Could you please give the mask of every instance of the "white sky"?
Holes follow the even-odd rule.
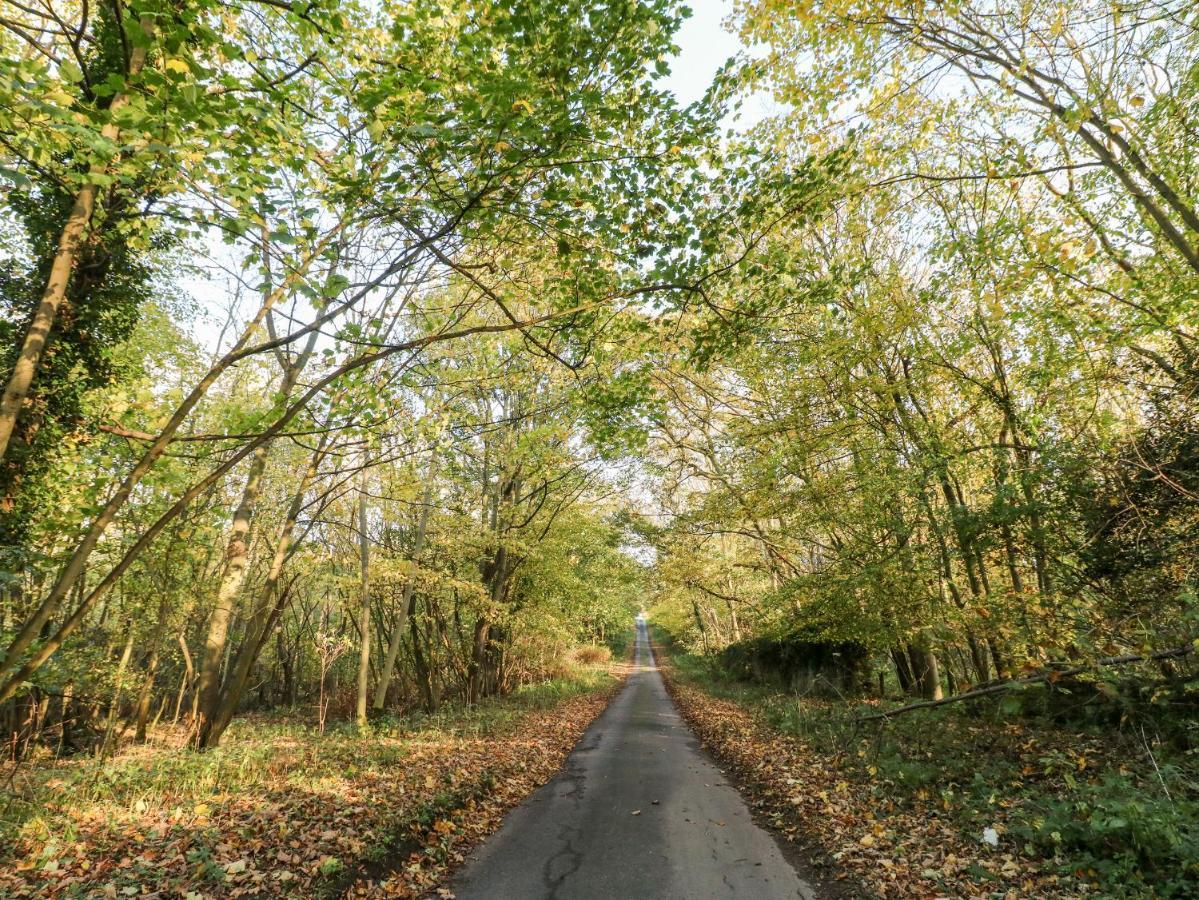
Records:
[[[693,15],[685,21],[675,39],[682,52],[671,63],[671,72],[664,83],[684,105],[701,98],[717,69],[742,48],[739,38],[725,29],[721,23],[732,13],[732,0],[692,0],[688,3]]]
[[[687,4],[692,10],[692,16],[685,20],[675,39],[681,52],[671,60],[671,73],[661,82],[685,105],[701,99],[717,70],[731,57],[746,50],[751,57],[758,55],[762,48],[743,44],[739,35],[727,29],[724,23],[733,13],[733,0],[690,0]],[[767,91],[758,91],[745,97],[739,110],[725,118],[723,125],[729,129],[744,131],[768,117],[777,115],[784,110]]]

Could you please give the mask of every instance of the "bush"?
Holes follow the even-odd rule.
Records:
[[[778,637],[760,637],[727,646],[719,655],[720,663],[729,677],[766,683],[777,683],[790,690],[835,695],[860,692],[869,684],[866,670],[870,655],[863,645],[852,642],[832,642],[807,640],[797,634]]]
[[[573,654],[576,661],[581,664],[586,665],[598,665],[608,662],[612,656],[612,652],[608,647],[596,645],[587,645],[576,649]]]
[[[1047,855],[1066,854],[1071,868],[1081,865],[1092,870],[1109,890],[1118,885],[1132,897],[1151,889],[1156,896],[1171,897],[1196,896],[1199,891],[1199,804],[1185,796],[1186,786],[1172,766],[1162,771],[1163,780],[1172,781],[1183,796],[1154,795],[1138,787],[1122,774],[1108,773],[1099,782],[1079,784],[1065,798],[1046,798],[1014,832]]]

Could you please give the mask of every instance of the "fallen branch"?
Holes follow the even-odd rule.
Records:
[[[1047,681],[1055,681],[1063,677],[1080,674],[1098,666],[1114,666],[1146,661],[1156,661],[1189,655],[1196,649],[1191,642],[1179,647],[1147,655],[1131,654],[1100,659],[1092,665],[1060,669],[997,683],[938,700],[917,702],[889,710],[859,717],[854,721],[863,722],[884,719],[912,711],[931,708],[1008,691],[1018,686]]]

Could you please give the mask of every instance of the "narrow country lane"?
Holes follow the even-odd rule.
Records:
[[[678,714],[655,667],[643,621],[637,621],[636,668],[624,689],[588,730],[558,775],[509,816],[501,829],[480,848],[455,881],[454,894],[460,900],[554,899],[559,900],[701,898],[815,898],[815,893],[786,860],[772,837],[756,825],[745,802],[709,759]]]

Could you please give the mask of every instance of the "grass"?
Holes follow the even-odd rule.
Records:
[[[999,701],[946,706],[870,723],[857,721],[862,710],[878,710],[854,701],[801,697],[769,686],[730,681],[706,659],[676,651],[672,654],[675,676],[711,694],[752,710],[778,732],[792,736],[855,783],[866,786],[875,809],[912,813],[932,809],[968,840],[977,842],[986,828],[996,827],[1022,859],[1085,882],[1093,892],[1106,897],[1182,897],[1199,895],[1199,754],[1183,744],[1159,739],[1151,723],[1130,721],[1113,724],[1060,723]]]
[[[13,786],[0,803],[0,870],[10,853],[42,847],[39,858],[53,859],[65,848],[102,830],[115,832],[156,822],[152,827],[202,829],[212,811],[245,798],[350,798],[433,755],[438,747],[474,743],[516,727],[529,714],[550,710],[571,698],[599,691],[613,684],[616,678],[603,666],[577,666],[563,677],[522,687],[510,695],[470,707],[460,704],[447,705],[436,713],[382,717],[363,732],[348,723],[333,723],[322,735],[313,723],[282,715],[238,717],[219,748],[202,753],[186,749],[182,732],[164,730],[150,744],[126,746],[105,761],[87,757],[33,760],[0,775]],[[199,877],[214,865],[201,846],[194,849],[193,867]],[[453,775],[441,777],[428,791],[453,794]],[[323,864],[336,870],[342,861],[332,856]]]
[[[377,734],[416,734],[422,732],[449,732],[460,735],[485,736],[505,727],[527,711],[548,709],[569,698],[603,689],[613,683],[614,677],[603,663],[592,665],[575,665],[569,673],[555,678],[519,687],[510,694],[472,707],[459,702],[443,705],[435,714],[417,711],[401,716],[386,716],[371,724]],[[357,730],[351,725],[340,726],[356,734]]]

